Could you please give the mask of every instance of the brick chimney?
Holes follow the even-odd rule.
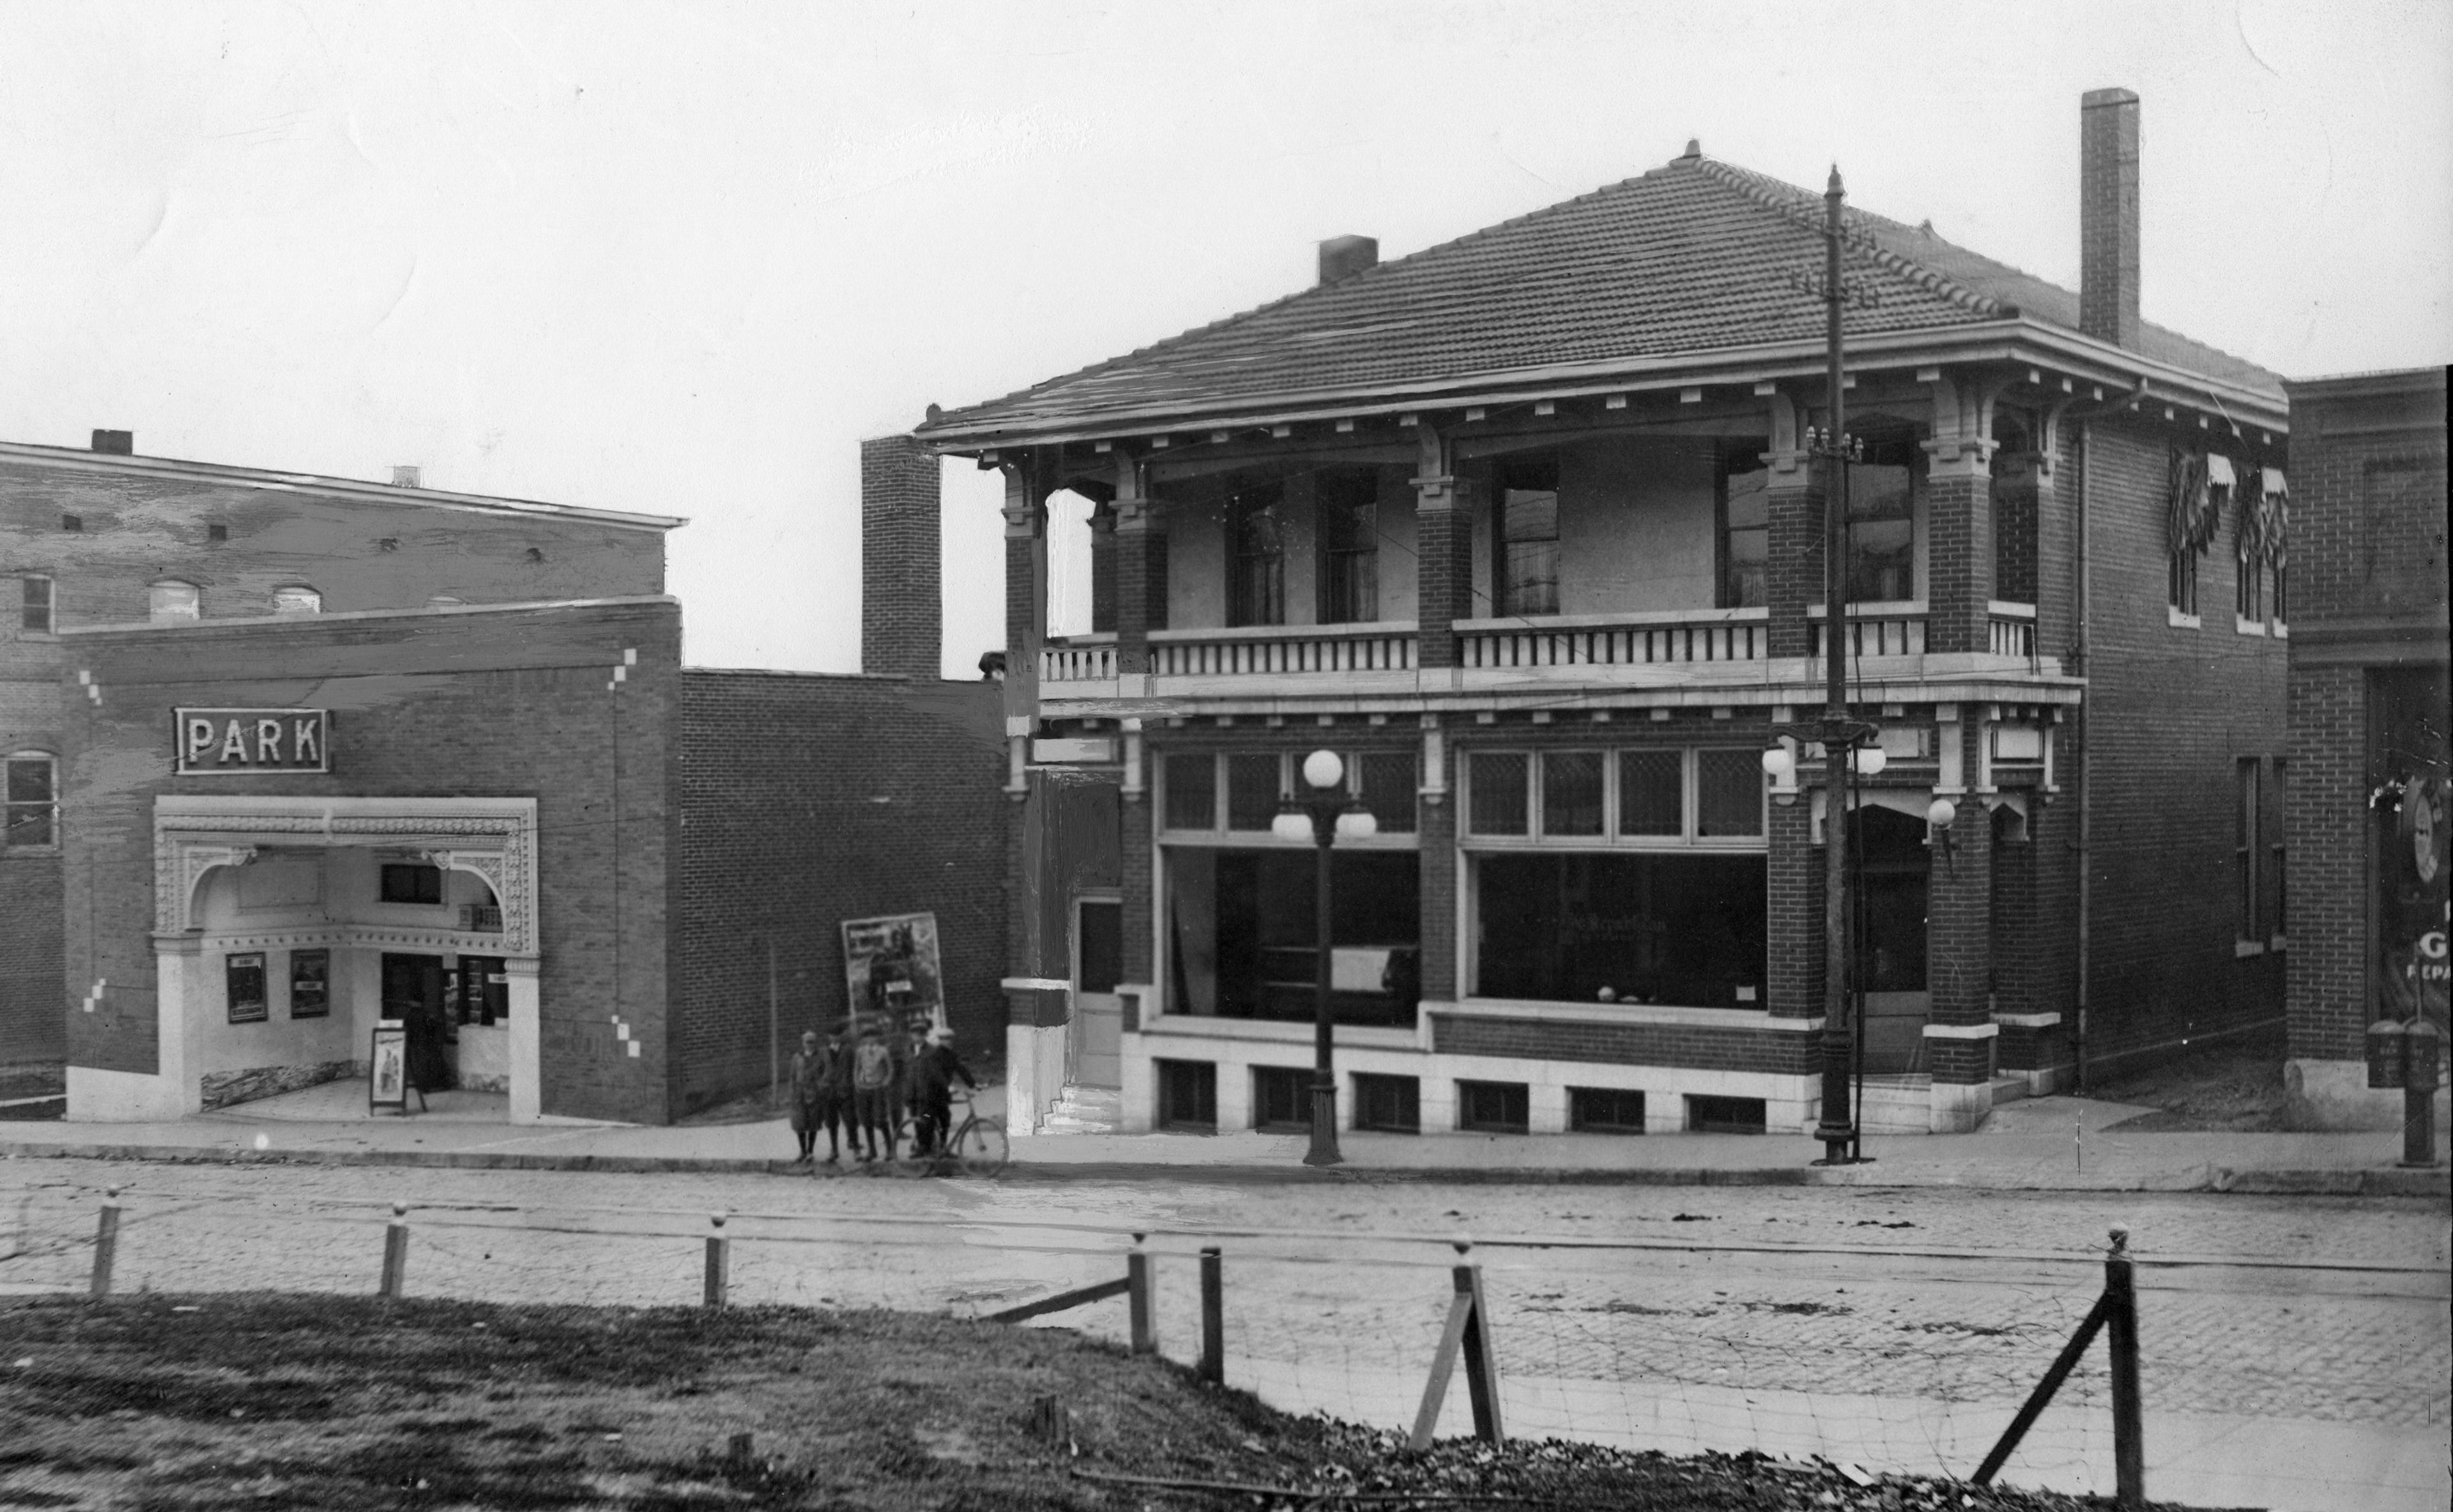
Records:
[[[864,440],[861,450],[862,523],[862,669],[865,673],[904,676],[931,683],[941,677],[942,606],[940,577],[941,485],[939,461],[907,434]]]
[[[91,430],[90,450],[95,453],[122,455],[132,455],[132,431],[96,428]]]
[[[1319,284],[1325,285],[1337,282],[1376,265],[1378,258],[1376,238],[1356,235],[1344,235],[1321,242],[1318,249]]]
[[[2084,334],[2126,348],[2136,348],[2140,325],[2140,206],[2139,193],[2140,96],[2130,90],[2114,88],[2088,91],[2082,100],[2081,168],[2081,329]]]

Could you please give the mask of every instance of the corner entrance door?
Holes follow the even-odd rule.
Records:
[[[1122,924],[1120,900],[1084,897],[1075,899],[1072,962],[1072,1008],[1067,1038],[1067,1082],[1081,1086],[1121,1087],[1121,999],[1116,990],[1122,977]]]
[[[407,1073],[410,1084],[422,1093],[447,1089],[453,1084],[447,1044],[443,960],[437,955],[383,954],[381,965],[382,1018],[401,1020],[406,1025]]]
[[[1885,807],[1869,806],[1856,811],[1863,910],[1857,969],[1865,996],[1865,1071],[1872,1076],[1924,1071],[1924,1029],[1930,1010],[1926,971],[1930,858],[1924,821]]]

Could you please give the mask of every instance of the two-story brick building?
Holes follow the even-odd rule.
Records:
[[[2404,1114],[2402,1092],[2368,1088],[2363,1043],[2370,1023],[2425,1015],[2446,1028],[2446,935],[2453,765],[2453,682],[2448,682],[2446,373],[2437,368],[2289,382],[2297,456],[2292,493],[2289,843],[2289,1114],[2307,1127],[2398,1126]]]
[[[1807,1128],[1820,1113],[1824,794],[1816,761],[1765,771],[1823,705],[1825,472],[1807,455],[1825,414],[1822,196],[1706,157],[1696,147],[1645,175],[1385,265],[1364,237],[1325,243],[1316,288],[1003,399],[930,415],[916,436],[1005,473],[1013,912],[1009,1045],[1015,1127],[1294,1126],[1305,1117],[1316,951],[1331,951],[1343,1122],[1387,1128]],[[2275,375],[2140,319],[2136,95],[2106,90],[2082,109],[2084,288],[2068,292],[1912,227],[1850,209],[1844,239],[1849,430],[1865,448],[1846,483],[1849,694],[1888,759],[1857,798],[1869,1128],[1967,1129],[1995,1096],[2270,1020],[2280,1013],[2281,915],[2259,837],[2274,825],[2283,679],[2279,517],[2286,408]],[[1310,846],[1270,833],[1312,750],[1334,750],[1378,833],[1336,848],[1331,939],[1314,938]],[[1051,498],[1089,510],[1092,631],[1047,633]],[[1958,808],[1946,832],[1926,822],[1937,796]]]
[[[367,1071],[370,1030],[392,1020],[427,1029],[436,1077],[499,1100],[503,1115],[663,1122],[768,1082],[800,1030],[845,1015],[844,920],[925,910],[937,914],[949,1016],[976,1049],[1002,1028],[995,990],[1003,933],[993,687],[938,681],[934,527],[936,463],[901,439],[864,449],[865,487],[898,505],[870,557],[875,617],[856,677],[687,667],[679,605],[663,594],[663,534],[680,520],[143,458],[108,431],[93,454],[21,446],[0,449],[0,563],[23,611],[7,635],[8,847],[1,855],[10,980],[0,1059],[65,1059],[70,1118],[170,1118]]]

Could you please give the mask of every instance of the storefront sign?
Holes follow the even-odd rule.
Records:
[[[273,772],[329,772],[329,711],[321,709],[288,708],[180,708],[175,711],[174,731],[175,771],[180,775],[236,775]]]

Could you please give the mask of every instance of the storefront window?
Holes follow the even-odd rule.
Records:
[[[1761,1005],[1766,956],[1766,863],[1762,855],[1556,853],[1530,851],[1473,856],[1479,996],[1591,1003],[1596,1000],[1737,1007]]]
[[[1188,1015],[1306,1021],[1313,1016],[1317,971],[1316,854],[1306,847],[1239,848],[1172,846],[1167,849],[1168,954],[1174,1002]],[[1331,978],[1333,1013],[1341,1024],[1411,1025],[1419,989],[1420,866],[1415,851],[1340,849],[1332,852]]]

